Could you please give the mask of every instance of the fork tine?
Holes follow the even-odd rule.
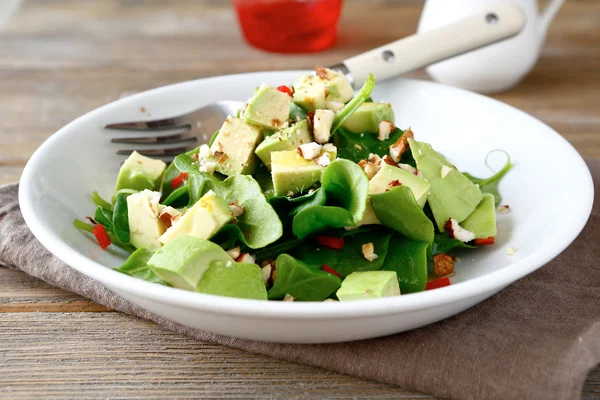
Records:
[[[180,117],[175,117],[163,119],[146,121],[139,121],[116,123],[106,125],[105,129],[129,130],[138,131],[156,130],[179,129],[191,129],[191,124],[187,121],[186,116],[178,116]]]
[[[187,132],[178,132],[178,133],[163,135],[151,136],[129,137],[122,137],[110,139],[112,143],[133,144],[170,144],[190,142],[194,143],[198,141],[197,135]]]
[[[197,147],[195,144],[189,144],[191,145],[175,147],[159,149],[129,149],[117,150],[117,155],[124,155],[128,156],[134,151],[146,156],[153,157],[173,157],[180,154],[191,150]]]

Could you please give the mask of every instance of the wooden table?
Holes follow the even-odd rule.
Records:
[[[262,70],[309,68],[318,63],[327,64],[415,32],[422,5],[421,1],[347,1],[341,23],[339,40],[334,48],[324,54],[284,56],[264,53],[249,47],[242,41],[229,2],[216,0],[110,0],[94,1],[58,0],[29,0],[0,37],[0,184],[17,181],[29,156],[48,136],[75,117],[129,93],[211,75]],[[150,323],[116,313],[80,297],[51,287],[24,274],[0,268],[0,398],[53,398],[144,397],[156,398],[225,397],[254,398],[427,398],[431,397],[378,383],[361,380],[313,368],[283,362],[185,338]],[[569,0],[550,30],[539,64],[526,79],[513,90],[493,96],[538,117],[561,133],[586,157],[600,157],[600,2],[596,0]],[[600,397],[600,368],[590,373],[582,397]],[[426,78],[422,71],[413,75]]]

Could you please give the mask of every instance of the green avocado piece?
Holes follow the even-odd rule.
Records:
[[[478,239],[482,239],[496,236],[497,232],[496,221],[496,211],[494,194],[484,193],[481,201],[473,213],[466,218],[461,224],[462,227],[474,233]]]
[[[135,151],[126,159],[120,169],[117,180],[116,191],[124,189],[131,189],[137,191],[141,191],[145,189],[155,191],[159,191],[161,186],[164,173],[166,169],[166,163],[161,160],[153,159],[142,155]]]
[[[335,293],[340,301],[345,301],[380,298],[401,295],[397,275],[395,271],[366,271],[364,272],[355,272],[349,275],[343,280],[340,289]]]
[[[280,131],[264,139],[256,149],[255,154],[260,158],[267,168],[270,168],[271,164],[271,152],[278,151],[292,150],[296,149],[299,145],[312,142],[313,140],[307,120],[303,120],[290,127]]]
[[[384,120],[394,123],[395,119],[394,113],[390,103],[386,103],[382,102],[378,103],[372,102],[364,102],[343,124],[343,126],[354,133],[364,133],[362,132],[378,133],[379,127],[379,123]]]
[[[325,108],[325,80],[318,76],[314,75],[308,75],[302,76],[293,84],[294,91],[293,102],[306,111],[314,111],[317,109],[321,109]]]
[[[219,261],[233,265],[234,261],[220,246],[207,240],[196,237],[183,235],[176,238],[158,250],[148,261],[148,265],[153,272],[169,284],[174,287],[191,291],[195,291],[203,275],[214,261]]]
[[[422,209],[426,203],[429,192],[430,185],[426,180],[400,168],[387,164],[385,164],[369,182],[369,194],[383,193],[396,186],[406,186],[410,188],[417,202]]]
[[[178,237],[187,235],[197,237],[203,239],[209,239],[221,229],[225,225],[233,219],[233,215],[226,201],[211,190],[210,190],[202,197],[178,219],[176,223],[166,230],[159,239],[164,245],[174,240]]]
[[[345,75],[339,73],[328,68],[322,68],[326,74],[325,84],[326,102],[330,102],[347,103],[354,95],[354,91],[350,82]]]
[[[126,199],[128,213],[127,217],[130,233],[130,243],[139,249],[144,248],[151,250],[156,250],[161,247],[161,243],[159,239],[166,231],[165,223],[157,217],[162,207],[158,202],[161,196],[160,192],[154,192],[147,190],[129,195]]]
[[[239,174],[250,174],[254,173],[258,164],[258,159],[254,153],[257,146],[263,138],[261,130],[256,126],[248,123],[244,120],[230,116],[225,121],[209,150],[212,157],[216,163],[215,168],[218,172],[229,176]]]
[[[273,182],[276,196],[288,195],[290,192],[294,194],[302,192],[321,180],[322,175],[325,168],[320,166],[313,160],[307,160],[303,158],[297,150],[292,150],[288,151],[279,151],[271,153],[271,169]]]
[[[431,144],[408,139],[409,144],[418,169],[423,173],[424,177],[430,184],[430,194],[428,201],[438,227],[441,232],[445,224],[451,217],[460,222],[464,221],[475,209],[483,197],[480,189],[459,171],[441,154],[432,149]]]
[[[248,101],[247,106],[243,114],[244,121],[269,129],[278,129],[282,124],[288,120],[290,112],[290,107],[292,99],[289,95],[278,90],[266,84],[262,84],[255,93],[253,97]]]
[[[267,300],[267,294],[264,280],[263,280],[260,267],[255,264],[241,263],[229,261],[215,260],[210,263],[209,268],[205,271],[200,281],[197,286],[196,291],[201,293],[240,298]]]

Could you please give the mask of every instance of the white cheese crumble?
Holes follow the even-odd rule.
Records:
[[[314,116],[313,124],[314,132],[314,137],[316,142],[323,144],[328,142],[330,137],[332,124],[334,119],[335,113],[330,110],[326,110],[316,109]]]
[[[387,120],[384,120],[379,123],[378,128],[378,140],[383,141],[389,139],[390,134],[395,130],[395,126],[392,122]]]
[[[474,240],[476,237],[475,233],[472,232],[465,229],[461,227],[456,219],[452,218],[451,221],[452,226],[452,230],[454,238],[460,241],[464,242],[468,242]]]
[[[198,156],[200,159],[205,159],[209,157],[210,153],[210,147],[206,144],[202,144],[199,149]]]
[[[322,149],[321,145],[315,142],[310,142],[312,143],[303,144],[298,147],[300,154],[304,159],[309,160],[310,160],[314,159],[320,155]]]
[[[451,171],[452,173],[452,168],[449,167],[445,165],[441,167],[441,178],[444,179]]]

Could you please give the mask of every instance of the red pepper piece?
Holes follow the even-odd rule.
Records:
[[[332,274],[338,277],[338,278],[342,278],[341,274],[339,273],[331,267],[325,264],[325,265],[322,266],[321,270],[328,273]]]
[[[426,283],[425,290],[431,290],[451,285],[449,277],[443,277],[441,278],[435,279]]]
[[[474,241],[474,245],[479,246],[485,245],[489,245],[494,244],[494,237],[490,237],[486,238],[480,239],[475,239]]]
[[[290,95],[288,96],[293,96],[293,92],[292,91],[288,86],[282,85],[280,87],[279,85],[276,89],[281,92]]]
[[[325,235],[318,235],[317,237],[317,241],[320,245],[333,249],[339,250],[343,249],[344,245],[344,239]]]
[[[188,173],[182,172],[184,173],[179,173],[173,180],[172,178],[171,185],[174,190],[175,189],[179,187],[185,180],[188,176]]]
[[[111,241],[107,234],[104,226],[100,224],[97,225],[96,225],[92,228],[92,232],[96,238],[102,249],[106,249],[111,243]]]

